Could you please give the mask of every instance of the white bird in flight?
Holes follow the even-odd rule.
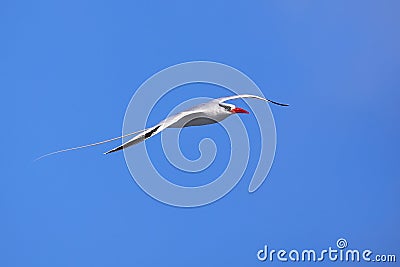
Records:
[[[248,114],[249,112],[232,104],[224,103],[227,101],[242,98],[252,98],[265,101],[282,106],[288,106],[288,104],[283,104],[258,96],[247,94],[238,95],[214,99],[208,102],[197,105],[167,118],[156,125],[152,127],[134,132],[126,135],[110,139],[100,142],[82,146],[56,151],[39,157],[37,160],[50,155],[77,149],[98,145],[136,134],[133,138],[119,146],[104,153],[107,154],[121,150],[139,143],[159,133],[167,128],[180,128],[194,126],[198,126],[217,123],[234,114],[244,113]]]

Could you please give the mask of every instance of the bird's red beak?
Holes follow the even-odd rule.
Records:
[[[235,107],[237,108],[232,109],[231,112],[232,113],[242,113],[249,114],[249,112],[241,108]]]

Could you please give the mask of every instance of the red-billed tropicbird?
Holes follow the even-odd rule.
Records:
[[[107,154],[124,149],[139,143],[159,133],[167,128],[180,128],[192,126],[199,126],[209,124],[217,123],[234,114],[243,113],[249,114],[249,112],[232,104],[224,103],[227,101],[242,98],[252,98],[270,102],[277,105],[284,106],[289,106],[286,104],[281,104],[265,98],[248,94],[241,95],[238,95],[214,99],[210,101],[190,108],[186,110],[171,116],[165,119],[156,125],[152,127],[145,129],[119,137],[92,144],[61,150],[47,154],[39,158],[58,153],[82,148],[101,144],[136,134],[133,138],[119,146],[104,153]]]

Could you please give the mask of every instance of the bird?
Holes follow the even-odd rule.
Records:
[[[281,106],[288,106],[288,104],[279,103],[259,96],[247,94],[240,94],[242,95],[237,95],[213,99],[207,102],[192,107],[169,117],[168,117],[157,124],[149,128],[141,130],[118,137],[91,144],[57,151],[41,156],[37,160],[47,156],[59,153],[98,145],[137,134],[128,141],[108,151],[104,152],[104,154],[108,154],[116,152],[138,144],[168,128],[180,128],[205,125],[217,123],[235,114],[249,114],[249,112],[232,104],[226,103],[226,101],[244,98],[251,98],[266,101]]]

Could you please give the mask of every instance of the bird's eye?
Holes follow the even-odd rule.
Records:
[[[232,107],[228,105],[225,105],[220,103],[219,106],[225,109],[225,110],[230,112],[232,109]]]

